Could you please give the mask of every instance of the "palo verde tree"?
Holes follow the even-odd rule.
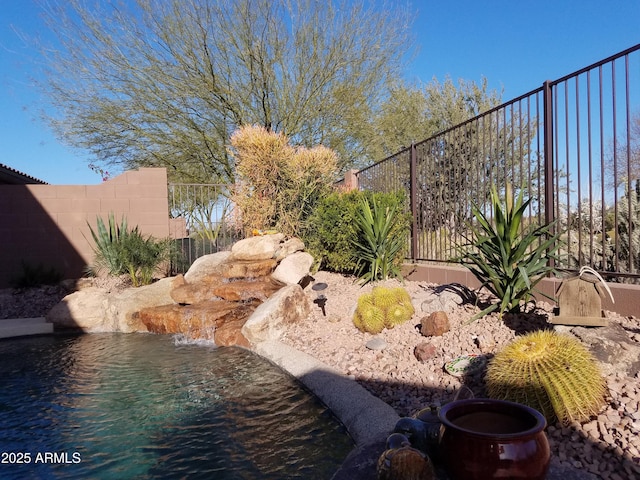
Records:
[[[90,150],[97,160],[93,163],[120,169],[144,166],[165,166],[172,180],[230,182],[233,178],[234,163],[225,146],[233,130],[243,125],[259,125],[271,131],[285,133],[294,143],[309,147],[321,144],[339,153],[343,168],[362,152],[361,137],[356,130],[384,97],[387,83],[398,76],[411,44],[408,35],[411,15],[398,1],[381,5],[363,0],[115,0],[90,2],[75,0],[55,3],[51,0],[44,5],[51,29],[57,34],[58,44],[44,50],[49,75],[44,87],[58,115],[51,121],[59,134],[68,144]]]

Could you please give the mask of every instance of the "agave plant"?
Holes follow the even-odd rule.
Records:
[[[521,191],[514,202],[508,187],[506,205],[503,206],[494,187],[491,192],[491,199],[494,215],[493,223],[475,204],[472,210],[476,222],[469,225],[471,235],[465,238],[469,243],[460,247],[461,255],[457,260],[463,263],[481,283],[488,290],[499,299],[498,303],[493,304],[473,317],[472,321],[496,310],[500,313],[519,311],[521,301],[527,301],[535,289],[536,284],[548,274],[557,272],[549,260],[556,259],[555,255],[560,245],[559,233],[553,233],[553,223],[540,226],[530,225],[523,227],[523,216],[532,199],[524,200]]]
[[[108,226],[106,226],[101,218],[97,216],[97,232],[89,225],[90,232],[95,243],[95,254],[94,263],[91,267],[93,274],[105,269],[111,275],[128,274],[134,286],[144,285],[152,282],[153,275],[162,263],[170,259],[171,251],[171,243],[165,240],[157,240],[152,237],[143,237],[137,226],[129,230],[127,224],[126,218],[122,218],[120,225],[116,223],[113,213],[109,213]]]
[[[377,280],[383,280],[392,277],[401,277],[400,268],[396,259],[404,247],[405,237],[401,233],[398,226],[401,218],[398,205],[387,206],[383,209],[373,196],[371,200],[371,207],[366,199],[362,200],[360,207],[355,216],[355,222],[360,234],[353,243],[357,250],[357,273],[362,283],[366,283]]]
[[[126,237],[128,234],[127,221],[125,217],[122,217],[120,225],[117,224],[113,212],[108,215],[108,225],[107,227],[101,217],[96,218],[97,231],[95,231],[87,221],[90,232],[95,244],[94,251],[95,256],[92,268],[94,273],[101,270],[105,270],[112,275],[119,275],[127,272],[125,254],[123,251],[122,245],[126,243]]]

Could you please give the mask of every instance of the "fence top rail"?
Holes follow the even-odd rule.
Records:
[[[616,60],[636,51],[640,49],[640,43],[616,54],[610,56],[602,60],[576,71],[570,74],[564,76],[556,80],[548,82],[553,86],[577,76]]]
[[[407,147],[406,147],[391,155],[368,166],[361,169],[357,172],[356,171],[356,175],[358,175],[366,171],[375,167],[380,164],[390,160],[410,150],[411,150],[411,146]]]
[[[450,132],[459,129],[472,122],[506,108],[527,98],[544,91],[544,84],[554,86],[564,81],[623,57],[640,49],[640,43],[629,48],[567,75],[553,81],[545,81],[542,86],[521,95],[509,101],[505,102],[461,123],[439,132],[423,140],[416,142],[411,142],[414,146],[426,143]],[[413,147],[409,146],[402,149],[395,153],[360,170],[357,174],[364,172],[382,163],[390,160],[410,150]]]

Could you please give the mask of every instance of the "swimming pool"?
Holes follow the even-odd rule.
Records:
[[[2,383],[0,394],[0,431],[2,435],[0,458],[0,478],[54,478],[137,479],[166,478],[251,479],[330,478],[353,447],[353,442],[342,425],[318,399],[305,389],[291,376],[261,357],[245,349],[180,342],[169,336],[140,334],[91,334],[76,336],[49,336],[14,339],[0,342],[0,376]]]

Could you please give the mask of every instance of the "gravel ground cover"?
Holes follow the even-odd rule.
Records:
[[[376,335],[361,332],[354,327],[352,317],[358,295],[372,290],[372,285],[361,287],[351,278],[319,271],[314,277],[316,282],[327,283],[327,288],[320,293],[327,297],[324,316],[320,308],[315,308],[306,322],[290,326],[282,342],[311,355],[353,379],[394,408],[400,416],[412,416],[421,409],[433,405],[439,406],[461,395],[483,396],[483,368],[463,379],[451,375],[443,368],[446,362],[465,354],[477,354],[488,360],[504,345],[520,334],[546,325],[552,305],[538,303],[535,313],[505,318],[503,322],[493,314],[466,325],[467,320],[477,311],[474,305],[461,305],[448,315],[451,330],[438,337],[424,337],[419,328],[421,316],[419,299],[425,292],[437,286],[421,282],[400,282],[393,280],[377,283],[390,286],[403,285],[417,301],[415,316],[408,322]],[[619,480],[640,479],[640,372],[631,377],[621,374],[610,375],[606,378],[609,390],[606,406],[597,417],[586,423],[564,427],[559,424],[549,425],[547,431],[552,451],[552,461],[595,474],[604,479]],[[610,322],[619,322],[633,342],[640,343],[640,324],[637,318],[619,316],[612,312],[607,312]],[[426,342],[432,346],[432,358],[419,362],[414,353],[415,347]],[[371,349],[366,346],[374,337],[383,340],[384,349]],[[307,294],[312,301],[317,298],[318,292],[306,288]]]

